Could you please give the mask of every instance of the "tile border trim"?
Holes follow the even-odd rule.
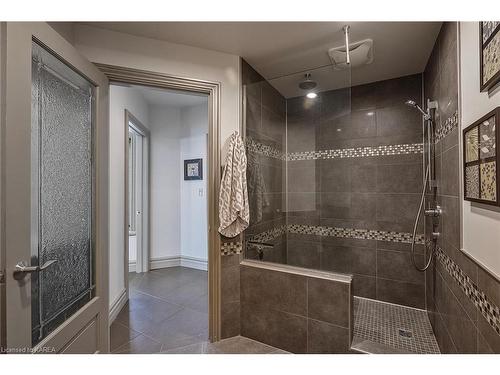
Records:
[[[371,146],[352,148],[346,148],[312,151],[308,151],[285,153],[271,146],[260,143],[248,136],[245,141],[247,152],[253,153],[284,161],[291,161],[314,160],[353,158],[370,157],[418,154],[423,154],[423,143],[402,144]]]
[[[242,252],[242,245],[241,240],[237,242],[233,241],[231,242],[223,242],[222,241],[220,251],[221,249],[221,255],[223,256],[241,254]]]
[[[436,129],[435,139],[435,143],[440,141],[453,131],[454,129],[458,127],[458,111],[455,111],[452,115],[445,120],[440,127]]]
[[[450,276],[454,279],[465,294],[471,301],[498,335],[500,335],[500,308],[493,303],[489,297],[482,291],[479,288],[462,270],[439,246],[436,246],[436,257]]]
[[[387,156],[400,155],[419,154],[423,153],[423,143],[414,143],[412,144],[399,144],[391,145],[371,146],[352,148],[332,149],[326,150],[312,151],[296,152],[287,154],[287,161],[313,160],[317,160],[345,158],[359,158],[366,157]]]
[[[314,235],[329,237],[361,239],[383,241],[402,243],[411,243],[412,239],[412,233],[364,229],[346,228],[339,227],[317,226],[305,225],[289,224],[278,227],[256,234],[247,235],[248,240],[264,242],[273,240],[286,233]],[[418,233],[416,240],[416,244],[424,244],[424,236]]]

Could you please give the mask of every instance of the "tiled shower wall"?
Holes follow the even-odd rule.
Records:
[[[353,274],[354,295],[420,308],[425,308],[425,275],[416,271],[411,264],[408,243],[419,201],[422,182],[422,118],[418,112],[404,104],[409,98],[421,103],[422,91],[422,80],[420,74],[343,89],[321,92],[315,100],[299,97],[287,100],[287,233],[287,262],[292,265]],[[422,246],[418,246],[417,261],[422,262]],[[419,233],[423,233],[423,225],[419,225]]]
[[[259,251],[255,246],[246,246],[247,258],[352,274],[355,295],[421,308],[425,307],[424,275],[413,269],[409,254],[409,241],[421,187],[422,172],[421,117],[418,112],[403,103],[410,98],[421,103],[422,91],[422,76],[415,75],[344,89],[321,92],[315,100],[299,97],[286,100],[247,63],[242,60],[242,81],[244,89],[245,119],[248,166],[248,177],[251,224],[246,231],[246,239],[271,244]],[[418,245],[417,261],[422,262],[422,245]],[[423,225],[419,225],[419,233],[423,233]]]
[[[245,136],[248,148],[259,152],[248,152],[248,185],[250,212],[250,225],[245,232],[247,237],[253,234],[265,232],[278,233],[270,238],[265,238],[262,242],[270,243],[273,247],[266,247],[262,249],[262,256],[265,260],[281,263],[286,263],[286,236],[280,232],[285,223],[285,212],[284,208],[285,198],[285,160],[280,156],[284,154],[286,137],[285,99],[248,64],[242,59],[241,64],[242,83],[245,93],[244,103],[246,132]],[[226,338],[240,334],[240,263],[242,259],[242,246],[240,238],[222,238],[222,251],[221,265],[222,269],[221,288],[221,338]],[[255,259],[259,259],[259,254],[256,247],[246,246],[246,256]],[[270,150],[276,150],[272,156],[262,155]]]
[[[460,251],[460,208],[461,200],[459,171],[460,167],[458,112],[457,22],[444,22],[424,72],[425,98],[438,101],[438,109],[435,116],[438,136],[436,146],[436,177],[438,185],[436,197],[428,196],[427,201],[436,200],[443,210],[443,216],[438,229],[442,234],[438,241],[437,257],[426,274],[426,298],[428,314],[442,353],[500,353],[500,283],[493,277]],[[426,233],[430,233],[432,219],[426,218]]]
[[[262,233],[277,233],[271,237],[256,239],[260,242],[272,244],[272,247],[262,247],[260,257],[267,261],[282,263],[286,263],[286,235],[280,232],[285,223],[285,174],[286,163],[283,157],[286,149],[286,105],[284,97],[247,63],[242,59],[242,80],[244,92],[244,102],[248,168],[247,174],[250,212],[250,225],[245,232],[247,239],[251,239],[252,235]],[[246,244],[246,258],[259,259],[258,247]]]

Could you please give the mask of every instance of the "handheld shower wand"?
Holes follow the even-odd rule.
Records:
[[[413,228],[411,247],[411,257],[413,265],[417,270],[422,272],[428,269],[432,261],[435,251],[436,244],[439,233],[436,231],[437,223],[436,219],[441,215],[441,210],[439,206],[437,206],[433,209],[424,210],[425,195],[427,187],[431,188],[435,187],[434,180],[434,167],[433,169],[434,161],[433,145],[434,139],[434,126],[431,111],[431,109],[437,109],[437,102],[428,100],[427,111],[425,111],[413,100],[407,100],[405,104],[418,110],[423,116],[424,121],[427,123],[427,152],[428,158],[427,165],[425,165],[425,151],[423,157],[424,172],[423,179],[423,187],[419,207],[417,211]],[[419,219],[423,211],[425,216],[434,216],[432,235],[433,244],[430,255],[427,261],[425,261],[423,267],[419,267],[415,259],[415,246]],[[425,132],[426,128],[424,126],[423,133],[423,142],[425,145]]]

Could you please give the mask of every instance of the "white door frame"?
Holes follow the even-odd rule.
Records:
[[[149,271],[149,253],[150,235],[149,224],[150,198],[150,132],[129,110],[125,109],[125,134],[128,134],[130,123],[133,124],[132,128],[142,136],[141,158],[142,162],[141,169],[141,196],[140,198],[141,204],[138,211],[140,211],[138,223],[138,228],[136,228],[137,249],[136,264],[136,272],[145,272]],[[125,286],[128,294],[129,252],[129,230],[128,223],[130,215],[128,178],[129,180],[129,157],[128,136],[125,140],[125,224],[124,228],[125,232],[125,256],[124,260],[125,266]]]
[[[221,258],[221,240],[217,231],[219,219],[218,214],[218,194],[221,180],[220,145],[220,101],[221,84],[217,82],[182,77],[130,68],[97,63],[96,64],[112,83],[124,84],[132,84],[206,94],[208,95],[209,124],[208,171],[207,177],[208,205],[208,275],[209,285],[208,289],[209,299],[209,338],[212,342],[220,340],[221,334],[221,282],[220,278]]]
[[[12,348],[31,348],[31,281],[28,275],[22,283],[15,280],[13,274],[19,261],[29,261],[31,257],[31,144],[31,88],[32,40],[36,41],[95,85],[94,152],[94,210],[95,297],[53,331],[33,348],[50,347],[57,352],[87,350],[105,353],[109,351],[108,310],[108,253],[109,249],[108,214],[109,166],[108,79],[95,66],[87,60],[69,43],[47,24],[43,22],[24,23],[8,22],[2,32],[6,32],[5,79],[5,101],[2,145],[2,184],[2,227],[4,238],[1,245],[5,256],[6,306],[3,318],[6,322],[5,346]],[[95,341],[84,349],[78,344],[80,335],[89,333],[88,328],[93,332],[90,339]]]

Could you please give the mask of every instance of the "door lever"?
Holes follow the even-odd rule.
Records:
[[[41,266],[27,266],[25,262],[23,261],[22,261],[17,264],[16,263],[16,268],[13,273],[14,279],[19,280],[23,279],[26,275],[31,273],[43,271],[58,261],[56,260],[50,260],[46,262]]]

